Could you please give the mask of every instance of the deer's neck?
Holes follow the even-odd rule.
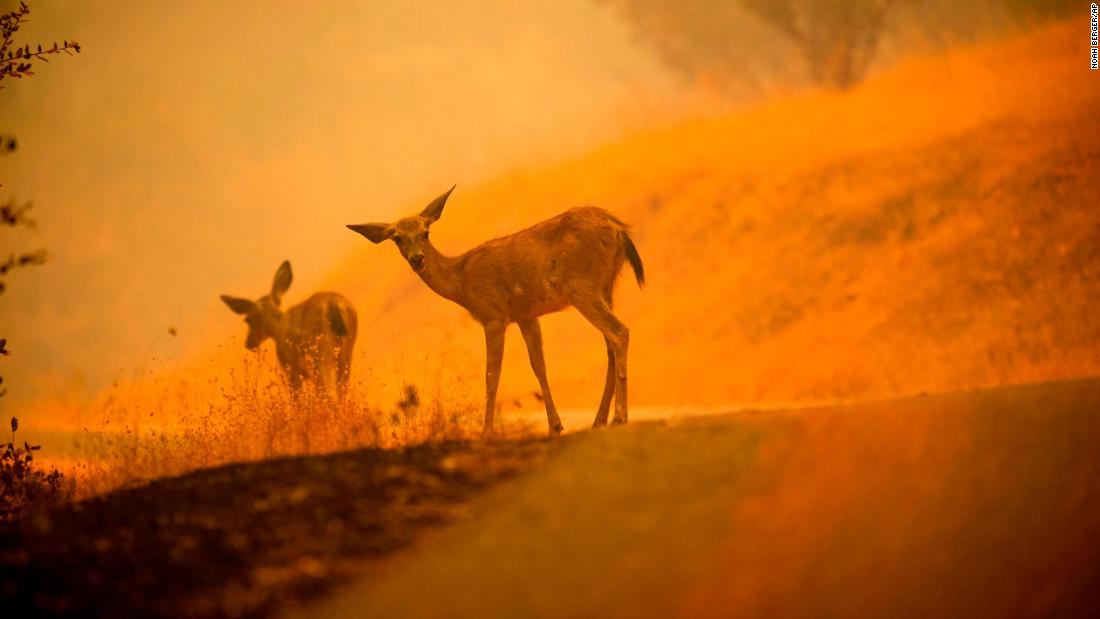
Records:
[[[280,312],[278,316],[272,322],[270,328],[271,335],[276,344],[276,348],[286,348],[291,344],[290,339],[294,335],[291,331],[288,314],[285,312]]]
[[[425,258],[424,267],[418,274],[423,281],[437,294],[463,306],[462,284],[458,267],[458,259],[442,255],[428,240],[424,246],[424,254]]]

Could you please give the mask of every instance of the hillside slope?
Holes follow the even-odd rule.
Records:
[[[438,248],[452,254],[580,204],[599,204],[629,221],[646,265],[649,285],[641,294],[625,276],[616,295],[619,312],[632,329],[631,401],[640,404],[776,403],[853,399],[1070,377],[1100,371],[1100,213],[1090,190],[1100,176],[1100,92],[1082,66],[1077,24],[1061,24],[995,44],[906,63],[847,94],[812,93],[639,136],[553,168],[516,172],[480,188],[458,187],[432,236]],[[326,282],[350,295],[359,306],[364,335],[362,375],[394,386],[405,381],[479,397],[484,349],[480,328],[456,306],[434,295],[414,276],[393,247],[364,244]],[[566,406],[594,408],[603,384],[604,352],[599,336],[574,310],[543,319],[550,378],[558,400]],[[529,395],[536,387],[517,331],[511,331],[501,391],[504,400],[529,409],[539,406]],[[421,203],[393,209],[394,218],[417,211]],[[424,203],[444,189],[425,187]]]
[[[904,63],[846,94],[813,92],[645,133],[557,165],[505,173],[490,184],[458,187],[433,231],[433,242],[451,255],[584,203],[605,207],[633,225],[633,235],[646,266],[648,287],[640,292],[628,276],[619,283],[615,307],[631,330],[631,403],[636,406],[772,406],[847,401],[1100,374],[1100,210],[1090,190],[1100,177],[1100,93],[1081,66],[1076,24],[1058,24],[995,43]],[[480,327],[461,308],[431,293],[389,243],[377,247],[356,236],[360,248],[334,266],[324,282],[301,282],[301,289],[329,288],[349,296],[359,309],[360,329],[353,372],[359,404],[388,412],[412,383],[440,415],[478,414],[483,396],[484,340]],[[253,419],[271,398],[256,398],[254,364],[237,339],[211,343],[205,354],[108,391],[88,411],[64,403],[25,414],[70,429],[115,421],[115,426],[196,428],[196,414],[239,437],[236,421]],[[542,319],[549,378],[559,407],[585,415],[597,406],[607,360],[600,336],[574,309]],[[500,391],[503,422],[518,421],[510,412],[541,410],[522,339],[510,330]],[[446,187],[424,187],[422,203],[392,205],[392,219],[416,212]],[[324,426],[289,408],[276,414],[300,421],[303,433]],[[350,436],[348,427],[325,425],[336,438]],[[250,457],[238,452],[203,464]],[[209,335],[226,332],[226,315]]]

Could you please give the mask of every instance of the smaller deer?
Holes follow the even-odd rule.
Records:
[[[220,299],[235,313],[243,315],[249,328],[245,344],[246,348],[254,351],[269,337],[275,341],[277,357],[293,389],[298,392],[304,380],[309,380],[317,387],[325,390],[335,387],[339,396],[344,397],[350,375],[351,360],[357,332],[357,315],[353,306],[345,297],[333,292],[319,292],[284,312],[279,309],[283,296],[291,284],[293,277],[289,261],[284,261],[276,271],[270,293],[255,301],[221,294]]]
[[[606,426],[612,398],[616,401],[612,423],[627,423],[627,354],[630,329],[612,312],[612,296],[615,282],[625,263],[629,263],[639,286],[644,284],[644,266],[624,223],[603,209],[592,207],[575,208],[510,235],[489,241],[456,257],[443,256],[429,240],[429,229],[439,218],[454,187],[431,202],[421,213],[390,223],[372,223],[346,226],[376,244],[392,239],[411,268],[435,293],[462,306],[484,327],[486,342],[486,404],[484,426],[486,435],[492,432],[506,327],[517,322],[528,350],[530,363],[541,388],[551,436],[564,430],[551,395],[543,354],[539,316],[574,306],[604,337],[608,360],[604,391],[592,426]]]

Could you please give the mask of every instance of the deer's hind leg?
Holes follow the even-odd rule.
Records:
[[[610,340],[605,337],[605,342],[608,361],[604,389],[594,422],[592,427],[599,427],[607,425],[611,402],[615,392],[616,377],[615,376],[615,355]]]
[[[338,348],[336,386],[337,396],[341,401],[346,400],[350,381],[351,357],[351,350],[350,345]]]
[[[627,353],[629,341],[629,330],[625,324],[614,315],[608,302],[601,294],[580,294],[570,295],[570,300],[580,313],[603,334],[608,344],[613,357],[615,373],[614,379],[615,413],[611,423],[626,423],[628,418],[627,385]],[[605,388],[606,397],[610,397]]]
[[[553,401],[547,377],[542,346],[542,339],[540,326],[537,318],[518,322],[522,334],[527,348],[532,369],[540,385],[546,410],[550,435],[559,435],[563,430],[563,426]]]
[[[597,427],[606,426],[610,409],[611,402],[615,392],[616,377],[615,376],[615,357],[613,348],[610,340],[605,337],[606,350],[608,359],[604,390],[597,411],[595,419],[593,423],[593,428]],[[604,296],[605,301],[609,309],[613,307],[612,300],[612,290],[609,286],[605,291]]]

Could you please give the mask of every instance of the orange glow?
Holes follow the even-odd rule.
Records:
[[[1000,41],[907,60],[847,93],[806,91],[735,111],[713,112],[639,132],[582,156],[500,172],[484,183],[460,183],[432,235],[437,247],[452,255],[580,204],[599,204],[630,223],[649,276],[646,291],[620,285],[616,308],[632,328],[631,401],[640,406],[766,406],[844,401],[1082,376],[1099,371],[1098,281],[1094,276],[1097,221],[1087,193],[1096,174],[1098,90],[1083,82],[1072,24],[1058,24]],[[349,297],[359,310],[361,334],[353,374],[370,406],[386,408],[410,383],[465,410],[475,410],[482,395],[483,336],[476,322],[426,288],[392,249],[379,249],[343,229],[344,223],[411,215],[452,180],[405,191],[403,199],[332,221],[331,242],[351,249],[321,276],[303,276],[288,295],[292,303],[314,290],[333,289]],[[216,391],[182,385],[224,384],[245,359],[234,319],[221,308],[208,317],[182,360],[153,373],[156,385],[124,381],[110,392],[111,405],[42,404],[33,415],[64,427],[100,424],[126,410],[130,423],[153,423],[135,412],[156,409],[153,419],[172,427],[183,413],[171,393],[186,390],[188,407],[217,398]],[[543,319],[547,364],[555,398],[563,409],[596,409],[606,358],[599,334],[573,310]],[[522,340],[510,329],[500,394],[503,413],[540,408]],[[289,153],[283,162],[233,190],[248,193],[298,161]],[[261,292],[272,264],[262,263],[247,285]]]
[[[827,0],[547,0],[262,2],[42,3],[9,11],[0,6],[0,233],[7,244],[0,258],[0,413],[0,596],[0,607],[18,616],[285,616],[487,617],[1100,616],[1094,581],[1100,568],[1100,73],[1088,70],[1088,12],[1066,0]],[[13,31],[33,43],[72,34],[81,55],[46,64],[28,46],[8,55]]]

